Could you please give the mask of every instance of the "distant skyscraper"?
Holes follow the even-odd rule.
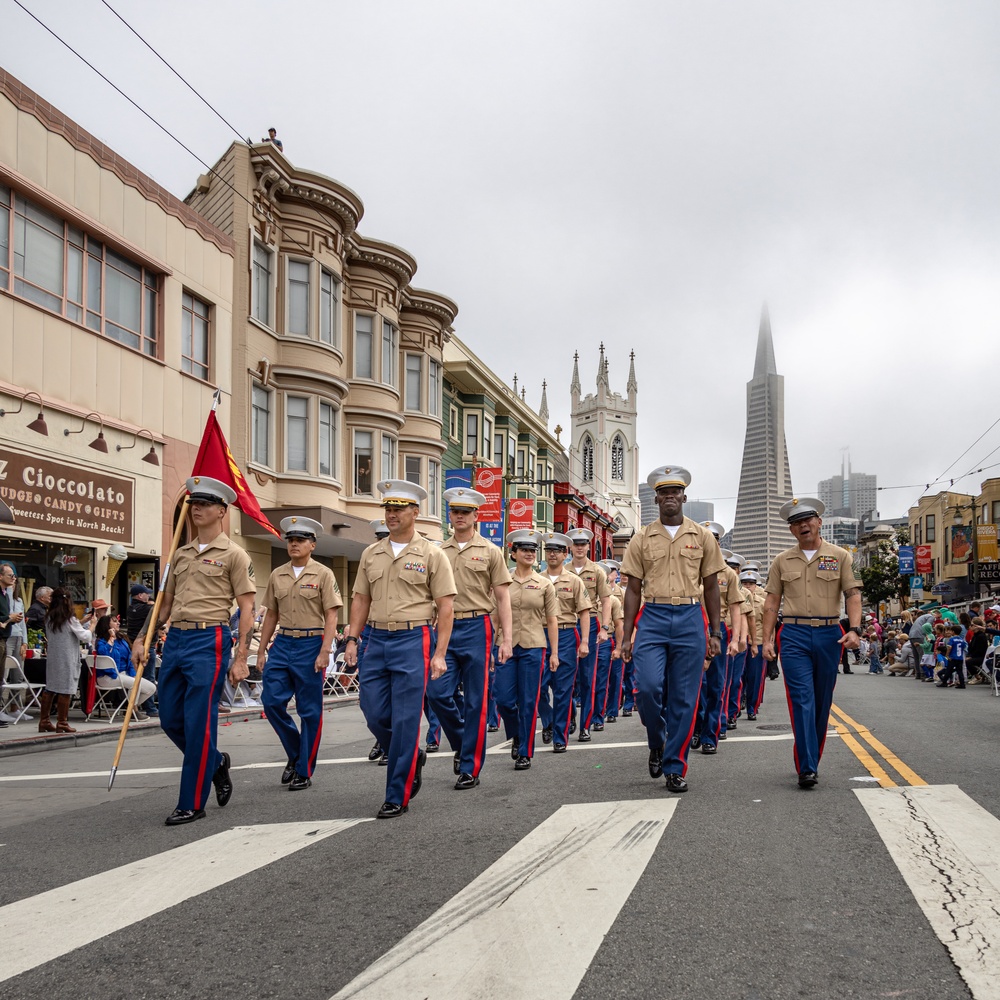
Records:
[[[842,459],[841,474],[822,481],[818,485],[817,496],[826,506],[825,515],[861,519],[866,518],[877,519],[877,476],[851,471],[849,453],[845,463]]]
[[[659,513],[656,505],[654,491],[644,482],[640,482],[638,492],[640,507],[641,524],[644,526],[658,519]],[[683,511],[684,515],[697,522],[708,520],[714,520],[714,504],[706,501],[688,501],[684,506]]]
[[[746,432],[735,519],[732,535],[734,550],[766,567],[779,552],[789,547],[793,540],[786,523],[778,513],[781,505],[793,496],[784,429],[784,406],[783,377],[777,374],[768,311],[765,304],[761,316],[753,377],[747,384]]]

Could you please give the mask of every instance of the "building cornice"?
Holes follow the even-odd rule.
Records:
[[[422,289],[408,288],[404,294],[402,309],[430,315],[441,322],[446,331],[450,330],[458,313],[458,306],[454,301],[440,293]]]
[[[375,267],[388,272],[396,277],[401,287],[408,286],[417,269],[417,263],[414,257],[402,248],[389,243],[364,237],[358,234],[348,241],[347,256],[348,264],[354,262]]]

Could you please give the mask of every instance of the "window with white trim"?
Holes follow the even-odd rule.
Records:
[[[427,412],[432,416],[440,417],[442,410],[442,364],[434,359],[428,359],[428,403]]]
[[[303,260],[287,259],[287,305],[288,321],[287,333],[298,336],[310,336],[310,264]]]
[[[318,467],[320,476],[336,477],[336,447],[337,409],[329,402],[319,401],[318,428]]]
[[[422,355],[406,353],[405,358],[405,410],[422,411]]]
[[[252,390],[251,425],[251,456],[254,463],[264,466],[270,467],[270,434],[272,393],[261,386],[254,384]]]
[[[275,255],[266,245],[255,239],[253,243],[253,251],[251,293],[251,314],[254,319],[267,326],[272,326],[272,285],[274,274],[273,260]]]
[[[286,429],[286,468],[290,471],[308,471],[308,413],[309,401],[307,397],[286,396],[285,401]]]
[[[428,499],[429,510],[435,516],[440,517],[441,494],[440,489],[440,465],[438,462],[428,459],[428,487],[429,501]]]
[[[381,479],[396,479],[397,457],[397,444],[396,440],[385,433],[382,434],[381,457]]]
[[[585,435],[582,445],[582,477],[583,481],[589,481],[593,480],[594,474],[594,445],[593,440],[589,435]]]
[[[417,485],[421,485],[421,457],[408,455],[404,457],[404,477],[406,481]]]
[[[624,441],[621,435],[617,434],[612,442],[611,449],[611,471],[612,479],[618,481],[624,481]]]
[[[472,412],[466,414],[465,418],[466,430],[465,454],[472,457],[476,456],[478,452],[479,440],[479,417],[478,413]]]
[[[181,367],[183,371],[207,381],[209,377],[211,306],[185,291],[182,295],[182,350]]]
[[[493,433],[493,420],[484,415],[483,424],[482,458],[487,461],[491,461],[492,457]]]
[[[397,371],[399,348],[399,336],[398,331],[389,321],[382,319],[382,358],[381,381],[394,387],[398,387],[398,376]]]
[[[354,476],[353,491],[355,495],[372,495],[373,433],[369,431],[354,430]]]
[[[356,378],[372,379],[374,375],[373,368],[373,318],[371,314],[355,314],[354,357],[354,374]]]
[[[459,441],[459,409],[453,402],[449,408],[449,435],[453,441]]]
[[[340,298],[339,279],[331,272],[325,269],[320,270],[320,295],[319,338],[321,342],[338,348],[340,344],[339,330]]]

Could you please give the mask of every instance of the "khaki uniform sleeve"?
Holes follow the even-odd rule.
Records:
[[[706,529],[702,529],[703,537],[703,546],[704,552],[701,565],[701,576],[703,580],[728,568],[722,556],[720,546],[713,533]]]
[[[276,614],[278,610],[274,589],[274,583],[276,575],[278,571],[276,570],[270,574],[262,603],[263,607],[273,610]]]
[[[252,560],[247,552],[234,545],[230,550],[236,554],[230,569],[230,580],[234,595],[238,597],[252,592],[256,594],[256,584],[254,580],[254,573]]]
[[[577,574],[569,573],[570,576],[573,581],[575,602],[574,607],[576,614],[578,615],[585,611],[591,611],[591,603],[588,590],[586,586]]]
[[[623,620],[623,602],[617,596],[613,595],[611,605],[611,618],[613,623]]]
[[[545,579],[544,596],[544,609],[545,621],[542,626],[547,629],[548,623],[548,619],[558,617],[558,602],[554,586],[549,579]],[[546,646],[548,645],[546,633]]]
[[[778,557],[771,564],[765,589],[765,593],[781,596],[783,591],[781,578],[780,557]]]
[[[501,549],[491,543],[490,570],[490,580],[493,588],[511,583],[511,577],[508,569]]]
[[[740,587],[738,578],[734,570],[727,565],[726,568],[726,575],[729,582],[727,590],[727,604],[731,606],[744,603],[745,594]]]
[[[601,599],[612,596],[612,588],[608,581],[606,573],[602,568],[598,566],[596,574],[596,587],[597,597]]]
[[[369,596],[371,595],[370,583],[367,572],[370,561],[368,549],[362,554],[355,580],[353,592],[354,595]]]
[[[331,569],[325,576],[323,581],[321,595],[324,611],[331,609],[338,609],[343,607],[343,599],[335,576]]]
[[[845,557],[841,561],[841,579],[840,581],[842,592],[846,593],[849,589],[863,589],[862,581],[857,578],[853,570],[853,557],[850,552],[847,552]]]
[[[169,595],[173,595],[175,591],[178,564],[185,558],[185,554],[179,549],[175,554],[175,558],[165,581],[163,589],[164,594]]]
[[[628,544],[621,568],[621,573],[629,577],[635,577],[640,580],[645,579],[645,569],[642,556],[642,543],[643,533],[641,532],[633,537]]]
[[[436,600],[446,596],[454,596],[457,592],[451,563],[445,554],[441,552],[439,548],[431,545],[428,561],[430,579],[428,582],[431,596]]]

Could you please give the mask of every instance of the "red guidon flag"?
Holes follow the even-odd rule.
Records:
[[[216,479],[231,486],[237,495],[235,506],[262,526],[280,538],[280,534],[263,514],[256,499],[234,459],[213,410],[209,414],[205,429],[192,472],[192,476],[205,476]]]

